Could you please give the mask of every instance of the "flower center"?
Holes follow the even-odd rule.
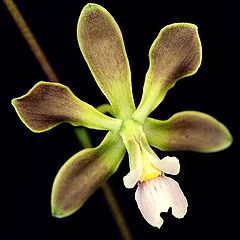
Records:
[[[130,167],[130,171],[137,169],[141,169],[141,175],[138,180],[142,182],[147,181],[161,175],[161,171],[153,164],[160,161],[158,157],[154,155],[153,151],[149,145],[143,130],[142,124],[132,119],[124,120],[121,128],[119,132],[122,138],[129,155]]]
[[[141,182],[150,180],[161,175],[161,171],[156,167],[153,164],[154,161],[160,161],[159,159],[149,152],[147,150],[143,149],[141,150],[142,154],[142,174],[140,180]]]

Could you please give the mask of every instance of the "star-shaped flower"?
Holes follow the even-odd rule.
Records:
[[[162,121],[147,117],[161,103],[169,89],[171,89],[179,79],[192,75],[197,71],[201,62],[201,45],[196,26],[188,23],[177,23],[169,25],[163,28],[152,45],[149,53],[150,65],[145,80],[141,102],[136,109],[132,93],[130,69],[120,29],[110,13],[102,7],[96,4],[87,4],[82,11],[78,22],[77,35],[80,49],[99,87],[110,103],[108,109],[112,116],[108,116],[101,112],[101,107],[97,109],[79,99],[71,92],[69,88],[59,83],[39,82],[26,94],[11,101],[18,115],[28,128],[36,133],[46,131],[63,122],[98,130],[109,130],[106,136],[98,147],[85,149],[77,153],[68,160],[58,172],[53,185],[51,202],[52,206],[52,214],[57,217],[65,217],[77,211],[95,190],[116,171],[124,156],[126,148],[129,156],[130,171],[124,178],[124,184],[128,189],[138,185],[135,197],[139,208],[146,220],[153,226],[160,227],[163,221],[159,213],[166,212],[171,206],[173,215],[179,218],[183,217],[187,210],[187,201],[177,182],[164,175],[168,174],[177,175],[181,167],[176,157],[166,157],[160,160],[149,145],[164,151],[186,150],[202,152],[214,152],[227,148],[232,142],[231,134],[224,125],[209,115],[193,111],[186,111],[175,114],[170,119]]]

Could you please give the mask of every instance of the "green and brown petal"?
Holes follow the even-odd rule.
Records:
[[[109,132],[102,142],[98,147],[85,149],[71,157],[62,167],[59,171],[55,179],[53,186],[51,203],[53,216],[58,217],[66,217],[78,210],[95,190],[116,171],[125,153],[125,148],[119,135]]]
[[[144,131],[148,140],[150,145],[155,147],[163,151],[185,151],[208,152],[214,152],[222,150],[230,146],[232,142],[232,137],[228,129],[224,125],[214,118],[207,114],[199,112],[191,111],[184,111],[174,114],[172,117],[165,121],[162,121],[150,118],[147,118],[144,124]]]
[[[71,92],[69,88],[61,84],[57,83],[39,82],[26,94],[18,98],[13,99],[12,103],[18,115],[25,125],[31,130],[35,132],[41,132],[46,131],[63,122],[67,122],[75,126],[85,126],[85,127],[103,130],[117,130],[121,125],[122,120],[115,119],[107,116],[99,112],[92,106],[80,100]]]
[[[73,125],[102,130],[110,130],[102,142],[98,147],[85,149],[72,156],[60,169],[53,183],[51,199],[52,215],[59,218],[68,216],[78,210],[96,189],[116,171],[124,156],[127,148],[130,161],[130,173],[124,179],[125,187],[133,187],[139,180],[147,181],[161,173],[157,166],[158,158],[149,145],[164,151],[185,150],[203,152],[213,152],[225,149],[232,143],[232,136],[226,127],[214,118],[206,114],[192,111],[179,112],[167,120],[162,121],[146,117],[163,101],[168,90],[172,88],[179,79],[192,75],[197,71],[200,65],[202,56],[201,44],[196,25],[187,23],[174,23],[163,28],[150,48],[149,55],[150,64],[145,80],[141,102],[136,110],[132,93],[131,76],[129,64],[121,32],[116,22],[109,12],[99,5],[90,3],[85,6],[80,15],[77,28],[77,35],[80,49],[98,85],[111,104],[101,105],[98,109],[78,99],[69,88],[59,83],[39,82],[26,94],[11,101],[18,115],[28,128],[36,133],[46,131],[63,122],[69,123]],[[111,114],[114,118],[103,115],[107,112]],[[86,140],[84,144],[89,144]]]
[[[77,29],[78,42],[82,53],[98,85],[111,104],[116,116],[123,119],[131,116],[135,109],[134,101],[132,95],[131,76],[129,64],[121,32],[117,24],[114,19],[108,11],[99,5],[90,3],[84,7],[79,18]]]
[[[174,23],[163,28],[156,39],[153,43],[150,49],[149,54],[150,65],[145,80],[142,99],[139,106],[134,114],[134,118],[142,122],[160,103],[164,98],[168,90],[173,87],[176,82],[180,79],[194,74],[200,66],[202,54],[200,39],[198,33],[197,28],[194,24],[184,23]]]

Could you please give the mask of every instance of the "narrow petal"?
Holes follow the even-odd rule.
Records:
[[[177,175],[179,173],[180,169],[180,165],[179,160],[175,157],[170,157],[168,156],[158,161],[152,161],[152,165],[153,164],[157,167],[163,172],[168,174]]]
[[[136,185],[140,178],[142,173],[142,169],[143,168],[139,167],[135,169],[130,171],[127,175],[123,177],[124,186],[127,188],[132,188]]]
[[[125,153],[125,149],[119,135],[109,132],[101,144],[96,148],[85,149],[76,154],[72,157],[62,166],[55,179],[53,184],[51,204],[52,206],[52,214],[56,217],[64,217],[69,215],[78,210],[95,190],[116,171]]]
[[[163,223],[163,220],[160,215],[161,212],[167,212],[170,207],[172,207],[172,212],[175,217],[179,218],[183,217],[186,213],[187,209],[187,201],[180,188],[177,182],[170,178],[164,176],[160,176],[153,179],[139,184],[135,194],[135,198],[137,202],[138,207],[146,221],[153,226],[160,228]]]
[[[201,45],[196,25],[185,23],[174,23],[163,28],[156,39],[151,46],[149,54],[150,64],[146,77],[144,85],[143,94],[140,104],[134,115],[134,118],[143,122],[146,117],[158,106],[165,96],[168,90],[173,87],[176,82],[180,79],[194,74],[200,66],[201,60]]]
[[[182,151],[189,150],[187,151],[208,152],[214,152],[222,150],[230,146],[232,142],[232,137],[228,129],[224,125],[214,118],[204,113],[192,111],[185,111],[174,114],[170,119],[164,121],[156,120],[151,118],[147,118],[144,124],[144,129],[145,133],[150,145],[151,145],[163,151]]]
[[[128,152],[129,157],[129,161],[130,171],[123,179],[124,184],[126,188],[133,188],[137,183],[140,179],[142,174],[142,160],[141,151],[139,145],[136,141],[132,140],[134,141],[125,141],[124,143],[126,148]]]
[[[46,131],[63,122],[67,122],[75,126],[82,126],[90,128],[98,129],[117,130],[121,125],[121,120],[111,118],[99,112],[92,106],[80,100],[71,92],[69,88],[59,83],[39,82],[26,94],[18,98],[13,99],[12,103],[18,115],[25,125],[31,130],[35,132],[41,132]]]
[[[107,10],[100,6],[99,5],[90,3],[84,7],[79,18],[77,30],[78,41],[82,53],[98,85],[111,104],[116,115],[121,118],[126,118],[130,117],[135,109],[132,93],[130,69],[121,32],[117,24],[114,19]]]

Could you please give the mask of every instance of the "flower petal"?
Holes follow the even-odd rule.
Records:
[[[158,161],[152,161],[152,165],[153,164],[163,172],[168,174],[177,175],[180,171],[180,165],[179,160],[175,157],[170,157],[168,156]]]
[[[174,23],[163,28],[152,45],[149,52],[150,64],[149,69],[146,75],[143,92],[143,95],[139,106],[134,114],[134,118],[142,122],[160,103],[164,98],[168,90],[173,87],[177,80],[194,74],[200,66],[201,60],[201,45],[196,25],[186,23]]]
[[[161,176],[145,182],[139,183],[135,194],[135,198],[137,202],[138,207],[146,221],[153,226],[160,228],[163,223],[163,220],[160,215],[161,212],[167,212],[170,207],[172,207],[172,212],[175,217],[179,218],[183,217],[186,213],[188,204],[186,199],[181,190],[177,182],[170,178],[164,176]]]
[[[135,193],[135,199],[137,203],[139,209],[146,221],[153,226],[156,227],[160,228],[163,223],[163,219],[160,217],[160,213],[163,212],[167,212],[169,208],[170,207],[168,202],[164,195],[164,193],[158,186],[157,178],[153,179],[145,182],[139,183],[137,189]],[[154,187],[157,186],[157,188]]]
[[[121,118],[126,118],[130,117],[135,109],[132,93],[130,69],[121,32],[117,24],[114,19],[107,10],[100,6],[99,5],[90,3],[84,7],[79,18],[77,30],[78,41],[82,53],[98,85],[111,104],[116,115]]]
[[[116,134],[109,132],[101,144],[95,148],[84,149],[70,158],[62,167],[59,171],[55,179],[53,184],[51,204],[52,206],[52,214],[56,217],[64,217],[73,213],[79,209],[93,192],[116,171],[125,153],[125,149],[120,137]]]
[[[136,185],[140,178],[142,173],[142,168],[140,167],[137,168],[133,170],[129,170],[131,171],[126,175],[123,178],[124,186],[127,188],[132,188]]]
[[[232,137],[228,129],[221,123],[211,116],[204,113],[192,111],[185,111],[174,114],[170,119],[164,121],[156,120],[151,118],[147,118],[144,124],[144,129],[145,133],[150,145],[151,145],[163,151],[185,151],[183,150],[202,152],[214,152],[222,150],[230,146],[232,142]]]
[[[161,176],[159,180],[160,187],[161,187],[164,192],[171,203],[172,213],[175,217],[179,218],[183,218],[185,215],[187,211],[188,204],[187,200],[184,195],[178,183],[173,179],[165,176]]]
[[[130,140],[124,142],[125,146],[127,149],[129,157],[130,172],[125,176],[124,175],[123,181],[126,188],[133,188],[137,183],[140,179],[142,174],[142,160],[141,151],[139,145],[136,141],[132,140]]]
[[[25,125],[31,130],[35,132],[41,132],[46,131],[63,122],[68,122],[75,126],[84,126],[89,128],[100,129],[115,130],[121,126],[121,120],[114,119],[103,114],[98,111],[92,106],[80,100],[71,92],[69,88],[59,83],[39,82],[26,94],[18,98],[13,99],[12,103],[18,115]]]

